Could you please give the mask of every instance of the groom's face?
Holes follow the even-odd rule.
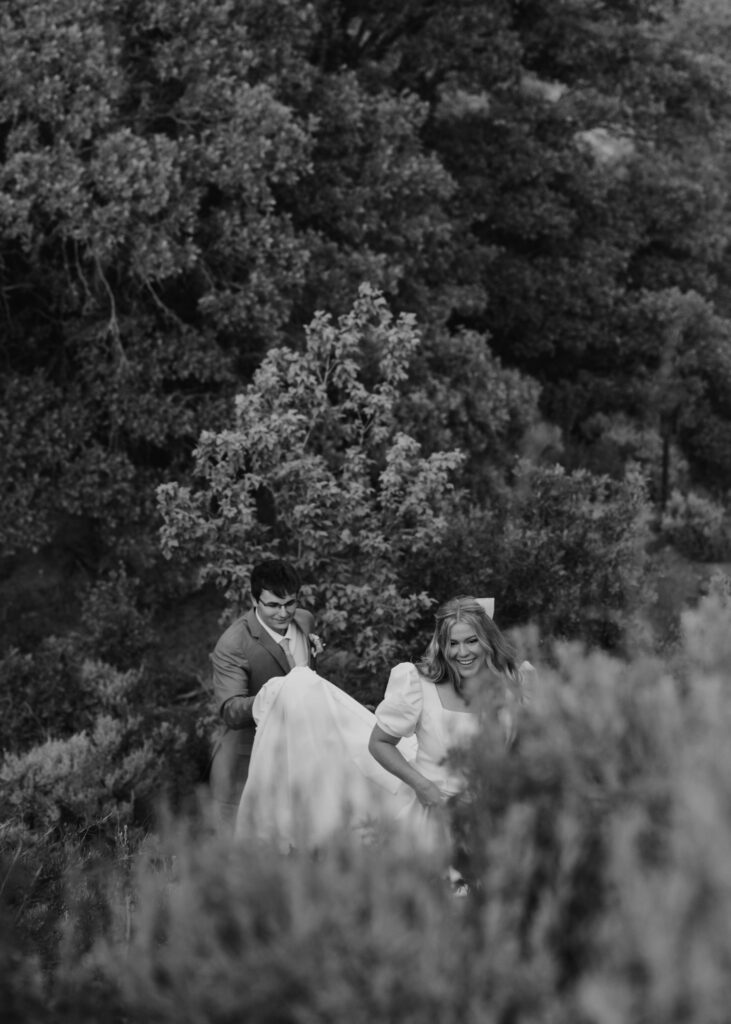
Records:
[[[287,594],[282,597],[266,589],[261,592],[261,594],[256,605],[256,609],[262,622],[274,631],[283,635],[287,630],[297,607],[297,594]]]

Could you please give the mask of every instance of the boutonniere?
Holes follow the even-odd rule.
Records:
[[[320,636],[314,633],[309,633],[309,640],[312,652],[316,656],[322,654],[325,648]]]

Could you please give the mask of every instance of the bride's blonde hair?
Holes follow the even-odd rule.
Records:
[[[461,688],[461,679],[445,655],[450,638],[451,627],[458,622],[463,622],[473,631],[486,655],[488,662],[496,672],[503,675],[512,683],[519,685],[521,679],[513,649],[480,603],[473,596],[461,595],[447,601],[437,609],[434,634],[417,668],[424,677],[437,684],[450,681],[458,693]]]

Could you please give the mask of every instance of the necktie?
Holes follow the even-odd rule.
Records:
[[[295,662],[290,646],[289,640],[285,636],[280,642],[280,644],[284,653],[290,669],[295,668]]]

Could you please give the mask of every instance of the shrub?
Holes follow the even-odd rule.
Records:
[[[455,899],[444,882],[439,861],[384,839],[366,846],[345,836],[314,855],[278,852],[262,846],[232,844],[196,824],[182,824],[139,852],[132,882],[124,870],[110,886],[106,913],[96,913],[91,926],[70,903],[69,928],[53,986],[53,1011],[90,1024],[103,1012],[110,1021],[142,1022],[314,1020],[483,1021],[585,1021],[589,1024],[704,1021],[725,1024],[728,1004],[728,964],[731,953],[731,879],[727,867],[731,830],[731,603],[720,591],[683,616],[683,652],[671,663],[647,657],[628,660],[565,643],[555,647],[552,668],[541,666],[531,702],[523,709],[516,742],[507,750],[490,721],[462,760],[472,799],[454,810],[472,890],[466,899]]]
[[[129,602],[129,589],[125,576],[115,576],[111,582],[104,583],[92,590],[84,606],[84,630],[61,637],[47,637],[30,653],[12,647],[0,658],[0,747],[5,751],[22,751],[49,738],[62,739],[92,727],[95,713],[104,703],[104,695],[95,688],[94,676],[87,667],[107,661],[105,654],[112,659],[106,671],[110,680],[116,671],[112,664],[133,674],[118,673],[114,686],[128,689],[127,700],[132,696],[139,673],[132,672],[149,641],[150,635],[145,617],[135,611]]]
[[[447,533],[454,506],[454,474],[465,458],[459,451],[440,451],[424,456],[417,441],[399,428],[400,391],[421,341],[412,315],[393,316],[381,294],[364,284],[351,312],[334,323],[328,315],[317,314],[307,329],[305,350],[271,349],[244,392],[237,397],[234,422],[228,430],[202,432],[195,453],[195,486],[165,485],[158,488],[164,554],[199,566],[202,579],[219,585],[233,607],[247,602],[250,567],[264,557],[288,557],[298,564],[308,585],[302,595],[316,608],[325,639],[355,654],[358,669],[372,673],[392,665],[402,650],[402,638],[430,602],[422,586],[408,590],[402,581],[412,559],[437,548]]]
[[[639,1021],[723,1020],[728,996],[727,959],[731,951],[731,889],[725,852],[731,839],[729,729],[731,725],[731,608],[727,599],[713,595],[683,617],[684,655],[671,666],[647,657],[628,662],[597,653],[588,656],[577,646],[561,646],[556,652],[556,669],[542,668],[533,703],[525,710],[515,746],[506,752],[499,743],[482,742],[467,759],[473,800],[456,815],[487,916],[501,896],[506,861],[514,861],[512,892],[521,941],[529,947],[545,943],[554,963],[559,990],[570,996],[577,1019]]]
[[[123,566],[104,579],[97,581],[86,596],[82,608],[82,625],[81,644],[84,651],[96,659],[105,661],[122,669],[127,669],[139,664],[153,642],[150,613],[139,608],[137,602],[139,581],[128,577]]]
[[[114,837],[118,828],[149,816],[155,803],[164,796],[180,797],[198,781],[196,716],[165,713],[151,705],[144,691],[145,678],[142,670],[123,672],[103,663],[88,661],[79,666],[77,684],[94,713],[89,714],[89,726],[70,735],[47,740],[21,752],[7,752],[0,763],[0,822],[5,822],[6,832],[15,830],[27,843],[35,833],[79,838],[90,832]]]
[[[523,609],[523,620],[535,620],[544,635],[555,637],[565,636],[608,645],[616,643],[647,595],[644,585],[645,548],[648,537],[649,511],[643,480],[634,473],[619,481],[579,470],[568,474],[560,466],[544,467],[523,463],[518,466],[515,485],[497,531],[491,535],[496,552],[496,589],[506,613]]]
[[[2,1009],[3,1024],[42,1024],[50,1019],[47,1008],[47,999],[42,971],[37,957],[23,953],[18,948],[13,929],[9,922],[0,918],[0,1005]]]
[[[597,955],[591,972],[583,979],[579,994],[586,1011],[605,1019],[608,999],[625,1019],[677,1022],[690,1019],[721,1023],[727,1015],[729,992],[727,964],[731,949],[731,883],[727,869],[727,852],[731,837],[730,789],[731,759],[728,737],[731,726],[731,607],[725,596],[713,595],[682,615],[685,660],[678,668],[681,700],[666,677],[661,686],[660,703],[666,707],[674,702],[677,707],[654,727],[664,735],[669,748],[665,777],[657,781],[668,805],[660,848],[647,856],[647,819],[634,805],[610,823],[607,880],[613,891],[612,913],[604,917],[596,936]]]
[[[533,621],[544,636],[573,638],[615,647],[648,597],[645,573],[649,510],[644,487],[638,475],[619,481],[580,470],[569,473],[558,465],[547,467],[524,460],[517,465],[513,487],[486,509],[476,508],[452,519],[449,534],[427,559],[414,559],[412,574],[440,601],[460,592],[497,597],[496,616],[501,628]]]
[[[522,712],[516,744],[506,752],[496,722],[464,760],[472,800],[455,808],[456,829],[466,856],[466,874],[476,881],[487,904],[491,903],[505,873],[505,861],[512,862],[511,900],[523,943],[547,942],[560,984],[567,984],[595,962],[595,930],[611,910],[609,832],[612,822],[629,815],[643,821],[645,850],[657,854],[662,844],[670,800],[669,783],[674,740],[680,719],[678,689],[663,690],[664,666],[658,660],[640,660],[630,664],[601,652],[588,655],[577,645],[564,644],[554,650],[555,669],[542,668],[531,702]]]
[[[67,737],[90,726],[93,720],[94,699],[82,682],[80,670],[80,655],[75,641],[71,638],[50,637],[43,640],[33,653],[24,653],[14,648],[9,650],[0,661],[0,747],[5,751],[20,751],[42,742],[52,735],[58,738]]]
[[[728,531],[725,510],[722,505],[710,498],[691,492],[683,494],[674,489],[663,513],[661,524],[662,534],[680,553],[691,559],[702,561],[721,561],[731,558],[731,537]]]
[[[142,865],[129,941],[123,936],[126,926],[120,905],[115,923],[85,958],[64,965],[66,1006],[77,1021],[92,1020],[99,1007],[92,1007],[85,1018],[80,1011],[91,984],[100,985],[128,1022],[207,1020],[210,1024],[242,1018],[253,1024],[275,1020],[352,1021],[449,1022],[488,1019],[490,1013],[534,1011],[547,982],[542,970],[518,977],[516,950],[509,946],[503,954],[483,940],[435,871],[433,862],[393,846],[366,847],[344,841],[315,857],[296,853],[286,857],[266,849],[233,847],[220,840],[178,837],[170,849],[175,851],[174,867]]]
[[[92,730],[74,735],[66,739],[51,740],[22,754],[7,754],[0,765],[0,781],[3,793],[0,803],[0,819],[13,821],[19,830],[62,833],[97,830],[111,821],[113,830],[121,823],[133,821],[138,805],[149,808],[163,793],[169,778],[169,769],[164,760],[165,754],[178,752],[185,742],[185,735],[164,722],[147,736],[140,735],[140,719],[135,717],[119,720],[107,715],[98,715]]]

